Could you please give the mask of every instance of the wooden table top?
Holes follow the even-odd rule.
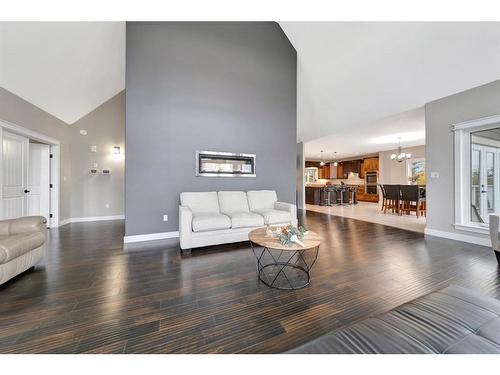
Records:
[[[277,250],[293,251],[302,250],[307,250],[319,246],[321,242],[320,236],[314,232],[310,231],[308,233],[302,240],[304,247],[294,243],[290,246],[281,244],[276,236],[274,234],[272,237],[266,236],[266,228],[264,227],[253,230],[248,234],[249,240],[258,245],[269,248]],[[277,227],[271,227],[271,230],[275,231]]]

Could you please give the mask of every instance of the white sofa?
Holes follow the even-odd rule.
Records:
[[[192,248],[243,241],[248,241],[248,233],[255,228],[267,225],[284,225],[288,224],[297,225],[297,213],[295,204],[278,202],[276,192],[267,190],[245,192],[239,191],[203,192],[183,192],[180,196],[181,205],[179,207],[179,227],[180,247],[184,253],[189,253]]]

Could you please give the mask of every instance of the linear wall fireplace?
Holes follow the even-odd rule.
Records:
[[[204,151],[196,151],[196,165],[195,176],[211,177],[256,177],[255,164],[256,154],[222,152]]]

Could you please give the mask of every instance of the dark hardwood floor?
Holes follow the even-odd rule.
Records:
[[[149,245],[135,251],[123,251],[124,224],[120,221],[70,224],[50,232],[49,249],[44,264],[0,286],[0,353],[276,353],[290,349],[331,330],[388,310],[405,302],[450,284],[462,285],[500,299],[500,270],[491,249],[463,243],[440,239],[424,239],[423,235],[391,227],[307,211],[300,217],[307,227],[322,234],[323,240],[318,260],[312,271],[311,286],[298,291],[282,291],[270,289],[257,281],[254,257],[247,243],[194,250],[191,257],[181,258],[178,248],[156,247]]]

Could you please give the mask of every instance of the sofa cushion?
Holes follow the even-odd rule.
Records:
[[[277,196],[275,191],[267,190],[261,190],[257,191],[248,191],[247,194],[250,211],[256,212],[260,210],[266,209],[270,209],[274,208],[274,203],[277,202]]]
[[[5,263],[22,255],[41,246],[45,241],[45,232],[37,231],[38,232],[25,233],[0,237],[0,264]]]
[[[248,212],[234,212],[227,215],[231,218],[231,227],[234,228],[255,227],[264,226],[264,217],[256,213]]]
[[[190,208],[193,214],[202,213],[218,213],[220,212],[217,192],[184,192],[180,194],[181,205]]]
[[[218,194],[220,208],[220,212],[225,214],[237,212],[249,212],[248,202],[246,193],[241,191],[219,191]]]
[[[278,210],[270,208],[271,209],[264,209],[256,210],[255,212],[262,216],[266,225],[276,224],[283,223],[289,223],[292,221],[292,217],[290,213],[291,212],[286,211]]]
[[[213,230],[227,229],[231,227],[231,221],[229,217],[223,214],[217,213],[198,213],[193,215],[192,226],[194,232],[210,231]]]

